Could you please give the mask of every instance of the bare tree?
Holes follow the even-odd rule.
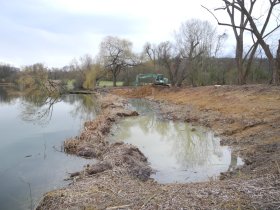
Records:
[[[162,71],[166,69],[171,85],[174,86],[177,84],[177,75],[180,64],[182,59],[176,49],[175,45],[174,45],[169,41],[164,41],[166,42],[162,42],[157,45],[156,44],[146,43],[144,46],[143,53],[147,59],[153,63],[154,70],[156,73],[156,67],[161,68]]]
[[[152,61],[154,69],[155,72],[156,70],[156,68],[158,60],[157,46],[154,44],[152,44],[148,42],[144,45],[144,50],[143,50],[144,55],[146,55],[150,61]]]
[[[82,57],[80,57],[80,59],[81,67],[82,71],[90,71],[94,63],[94,61],[92,57],[88,54],[86,54]]]
[[[218,54],[222,47],[223,41],[226,36],[225,34],[221,35],[217,35],[216,29],[208,22],[195,19],[184,22],[179,29],[175,34],[176,43],[174,44],[169,41],[163,42],[156,46],[149,43],[146,43],[144,47],[144,52],[149,59],[153,62],[154,66],[158,65],[165,68],[168,74],[169,79],[172,86],[181,86],[184,81],[188,78],[191,81],[192,85],[196,85],[196,78],[193,74],[198,74],[198,70],[207,69],[206,60]]]
[[[280,70],[280,40],[278,40],[278,46],[276,58],[277,66],[278,73]]]
[[[103,65],[104,65],[105,69],[106,70],[110,71],[112,73],[113,81],[113,86],[115,87],[116,85],[117,77],[121,71],[125,70],[126,68],[131,67],[137,65],[137,61],[136,57],[132,52],[132,44],[130,41],[116,37],[108,36],[101,42],[99,55]]]
[[[177,47],[183,62],[178,72],[178,78],[177,85],[180,86],[184,80],[188,77],[190,78],[192,85],[194,85],[194,75],[195,71],[202,66],[206,59],[217,54],[221,47],[222,42],[222,37],[218,36],[215,28],[208,22],[195,19],[184,22],[176,33],[176,47]]]
[[[211,11],[206,8],[216,19],[219,25],[229,26],[233,28],[237,41],[236,54],[237,66],[241,69],[245,60],[241,58],[243,58],[243,35],[245,31],[251,32],[253,40],[255,39],[254,44],[251,48],[248,64],[247,69],[242,74],[242,76],[240,72],[240,77],[245,76],[248,74],[248,69],[252,62],[252,57],[254,56],[257,46],[260,45],[264,51],[268,59],[270,65],[271,73],[271,82],[274,84],[279,84],[279,71],[276,66],[276,63],[271,50],[265,39],[280,27],[279,20],[279,12],[274,14],[274,11],[278,11],[276,10],[276,6],[280,5],[280,0],[268,0],[264,6],[268,7],[266,14],[259,16],[254,16],[254,7],[256,3],[256,0],[244,1],[246,0],[221,0],[224,4],[223,8],[218,8],[215,10],[226,10],[229,15],[231,22],[227,23],[220,22],[217,18]],[[267,32],[267,29],[272,16],[277,20],[273,22],[277,23]],[[240,18],[240,24],[236,24],[238,17],[238,13]],[[261,24],[261,18],[263,21]]]
[[[252,45],[250,49],[246,54],[244,57],[244,36],[245,28],[247,27],[248,23],[248,19],[243,12],[241,12],[235,9],[235,7],[231,7],[226,1],[224,1],[225,5],[225,7],[221,9],[226,9],[232,25],[235,26],[239,26],[237,27],[232,27],[235,36],[236,42],[236,47],[235,58],[237,67],[238,77],[238,83],[242,85],[246,83],[246,80],[256,51],[258,46],[258,42],[256,42]],[[249,2],[248,9],[249,14],[252,15],[253,8],[256,1],[255,0]],[[236,15],[240,15],[240,20],[238,24],[235,19]],[[248,62],[246,62],[246,61],[249,56]]]
[[[174,65],[174,57],[176,56],[174,53],[174,47],[171,42],[167,41],[166,42],[162,42],[158,45],[157,50],[158,62],[161,66],[165,67],[168,73],[169,79],[172,86],[175,86],[176,82],[176,78],[177,66]]]
[[[86,74],[85,76],[85,71],[83,71],[82,67],[80,63],[80,62],[82,59],[81,57],[78,61],[75,57],[71,62],[69,66],[69,70],[75,74],[74,78],[75,80],[75,81],[74,85],[75,89],[81,89],[82,87],[83,81],[85,80]]]
[[[86,80],[87,74],[90,70],[91,71],[93,64],[94,66],[94,61],[92,57],[88,54],[85,54],[85,55],[81,57],[77,60],[78,59],[73,59],[71,62],[70,66],[70,70],[71,70],[77,73],[76,75],[75,82],[75,87],[78,88],[86,88],[83,84]]]

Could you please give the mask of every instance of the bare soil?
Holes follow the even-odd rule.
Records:
[[[65,151],[77,155],[96,158],[100,160],[97,164],[87,166],[84,171],[72,174],[73,183],[65,188],[53,191],[45,194],[37,209],[280,209],[280,87],[260,85],[251,85],[249,86],[221,86],[174,88],[155,87],[147,86],[139,88],[124,88],[112,89],[110,93],[104,93],[99,97],[101,101],[102,113],[95,121],[86,123],[85,128],[80,136],[65,141]],[[160,184],[149,178],[152,171],[145,157],[137,147],[121,143],[110,145],[106,140],[112,125],[123,117],[138,115],[128,109],[126,99],[127,97],[145,98],[150,100],[161,117],[165,119],[184,121],[211,128],[222,138],[222,144],[231,146],[243,159],[245,164],[241,167],[229,172],[222,173],[219,180],[212,180],[207,182],[179,184]]]

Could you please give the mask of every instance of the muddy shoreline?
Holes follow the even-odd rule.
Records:
[[[37,209],[215,209],[277,209],[280,205],[280,167],[280,99],[279,88],[266,86],[227,86],[223,87],[211,87],[176,89],[146,87],[135,89],[124,88],[111,90],[114,95],[107,93],[98,94],[101,102],[102,113],[95,121],[86,123],[85,128],[80,136],[65,141],[65,152],[89,158],[98,158],[99,163],[87,166],[84,171],[72,174],[73,183],[67,187],[60,190],[53,191],[45,194]],[[230,172],[222,173],[219,180],[199,183],[175,184],[160,184],[149,178],[152,171],[145,157],[139,149],[133,146],[120,143],[110,145],[106,142],[111,126],[123,117],[134,116],[138,114],[128,109],[127,102],[125,97],[145,98],[149,100],[163,119],[183,121],[198,125],[202,125],[213,129],[222,139],[222,144],[231,146],[244,160],[244,166]]]

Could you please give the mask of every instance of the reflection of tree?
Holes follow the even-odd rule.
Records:
[[[161,134],[162,139],[166,138],[172,131],[173,122],[167,121],[161,121],[157,120],[156,123],[156,124],[155,128],[158,133]]]
[[[13,102],[13,100],[17,97],[9,95],[9,88],[0,87],[0,103],[4,103],[9,104]]]
[[[179,164],[185,167],[192,167],[202,165],[213,162],[213,156],[219,157],[222,153],[221,152],[221,147],[217,143],[219,144],[219,139],[214,137],[213,133],[203,131],[203,130],[198,128],[194,131],[189,124],[180,124],[174,124],[172,130],[166,138],[172,140],[173,144],[172,152],[176,157]]]
[[[52,117],[53,109],[55,104],[59,102],[63,101],[70,104],[74,106],[74,108],[71,112],[74,118],[79,116],[81,120],[88,120],[93,119],[98,111],[98,106],[96,100],[90,95],[58,95],[60,94],[50,96],[46,95],[39,91],[33,91],[31,95],[27,95],[23,98],[22,105],[21,118],[25,121],[29,121],[34,123],[43,125],[49,123]]]
[[[222,154],[221,148],[220,146],[219,139],[214,137],[213,133],[207,132],[201,128],[197,128],[194,130],[190,124],[184,123],[171,123],[170,128],[168,134],[161,137],[166,141],[172,141],[172,152],[179,164],[184,167],[188,167],[201,166],[212,162],[214,158],[219,158]]]
[[[148,115],[154,115],[154,111],[152,107],[151,106],[151,105],[148,100],[144,99],[130,99],[130,101],[129,101],[132,106],[135,110],[141,114]]]
[[[71,112],[71,113],[74,117],[78,117],[84,121],[93,120],[91,119],[95,118],[99,111],[99,107],[100,107],[96,98],[91,95],[84,95],[78,94],[80,95],[75,95],[70,97],[66,97],[68,98],[67,101],[71,101],[75,103],[70,103],[74,105],[74,109]]]
[[[139,128],[146,135],[156,133],[160,135],[161,141],[165,142],[169,142],[171,154],[177,161],[179,165],[185,168],[189,168],[197,166],[201,166],[213,163],[213,161],[218,160],[222,155],[222,149],[218,138],[215,138],[213,133],[207,132],[203,129],[199,127],[195,129],[189,124],[185,123],[181,123],[166,121],[162,121],[157,119],[153,116],[145,116],[143,117],[129,118],[124,120],[120,125],[119,129],[120,131],[119,136],[122,140],[131,138],[136,133],[132,133],[132,128]]]
[[[118,141],[122,141],[126,139],[130,139],[132,134],[131,129],[131,122],[126,120],[125,120],[120,123],[121,124],[116,125],[115,130],[117,134],[117,139],[112,140],[114,141],[114,140]],[[128,119],[133,119],[137,117],[131,117]]]
[[[167,121],[164,123],[160,123],[156,115],[153,107],[150,101],[149,101],[145,99],[130,99],[130,103],[135,110],[141,114],[142,114],[149,117],[138,118],[138,124],[142,129],[142,131],[146,134],[155,130],[162,134],[164,136],[169,132],[169,128],[170,128],[169,124]]]
[[[61,101],[59,95],[50,96],[42,94],[39,92],[35,92],[31,95],[25,96],[23,101],[22,102],[22,106],[21,117],[24,121],[28,121],[33,122],[39,124],[47,124],[51,119],[53,111],[53,107],[57,102]]]
[[[6,102],[8,97],[7,98],[7,93],[4,89],[0,87],[0,103],[5,102]]]
[[[147,134],[151,132],[151,130],[153,130],[155,126],[156,120],[154,116],[151,116],[147,117],[143,117],[139,118],[138,126],[139,124],[139,126],[145,134]]]
[[[162,135],[164,137],[169,133],[170,127],[169,122],[167,121],[159,121],[155,115],[151,115],[153,116],[138,117],[137,120],[136,126],[139,126],[142,130],[142,132],[146,134],[155,132],[156,131]]]

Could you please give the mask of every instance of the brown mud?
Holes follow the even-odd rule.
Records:
[[[218,86],[190,88],[164,88],[160,87],[122,88],[111,90],[114,95],[104,93],[100,97],[102,113],[95,121],[86,123],[84,131],[77,137],[65,141],[65,152],[100,160],[97,164],[86,167],[84,171],[72,174],[73,183],[65,188],[53,191],[45,194],[37,209],[280,209],[280,88],[262,85],[252,85],[250,86]],[[145,157],[140,150],[133,146],[121,143],[111,145],[105,140],[110,132],[110,127],[122,117],[134,116],[138,113],[128,110],[126,101],[123,97],[145,98],[151,101],[155,108],[162,118],[166,119],[184,121],[211,128],[222,139],[221,143],[232,147],[234,152],[243,158],[244,162],[243,166],[228,172],[222,173],[219,180],[212,180],[207,182],[179,184],[160,184],[149,178],[152,171]]]

